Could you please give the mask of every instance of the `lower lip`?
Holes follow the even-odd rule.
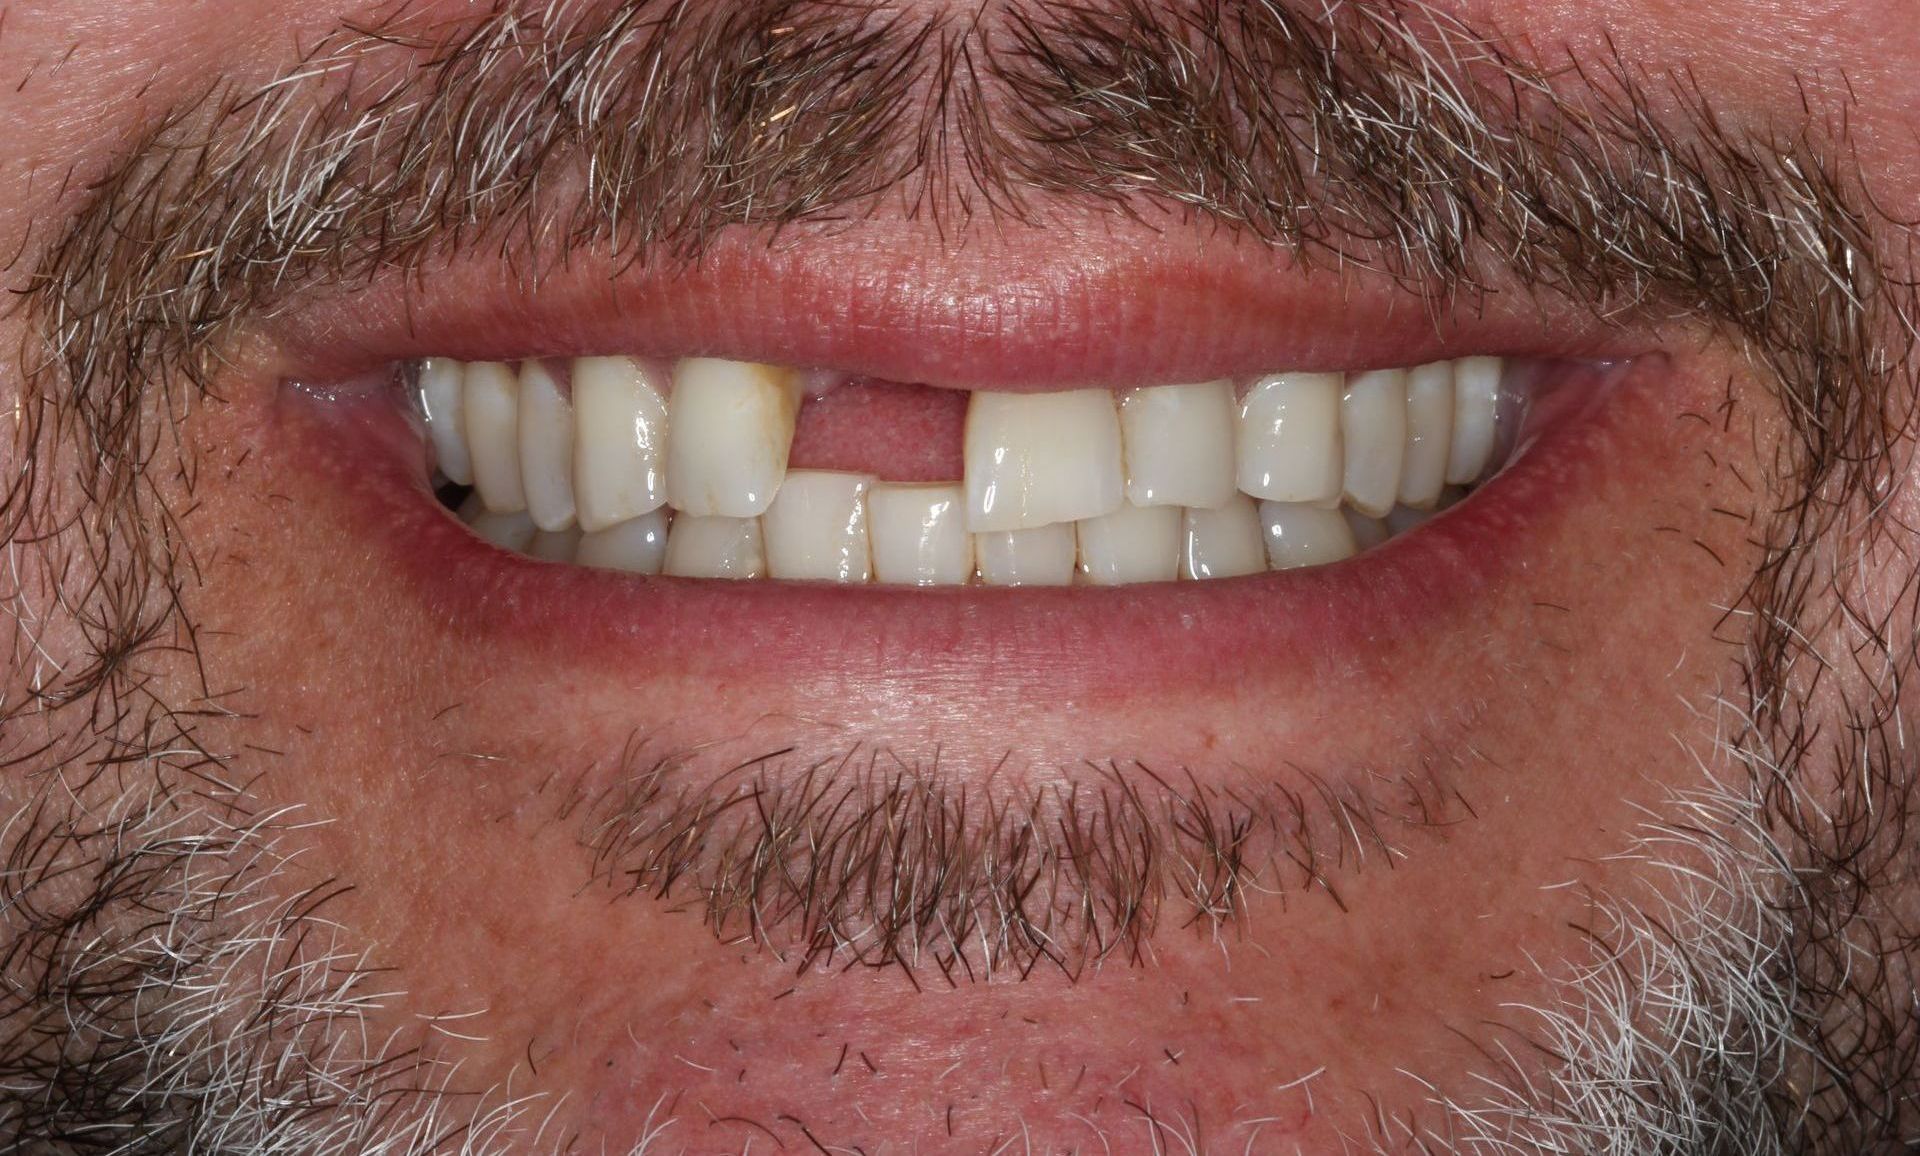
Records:
[[[1617,401],[1663,380],[1667,363],[1652,357],[1612,369],[1577,369],[1537,412],[1527,445],[1511,465],[1467,500],[1416,530],[1339,564],[1232,579],[1101,588],[914,588],[648,577],[540,562],[483,543],[440,506],[427,487],[421,438],[389,396],[327,397],[283,389],[274,433],[290,464],[339,496],[349,530],[385,553],[397,581],[449,635],[483,646],[603,668],[713,678],[852,685],[888,681],[995,687],[1014,694],[1096,698],[1233,681],[1281,661],[1297,673],[1352,669],[1398,644],[1452,627],[1525,558],[1549,522],[1616,467],[1624,429]]]

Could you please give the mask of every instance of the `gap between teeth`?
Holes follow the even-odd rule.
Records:
[[[547,363],[468,363],[430,357],[417,366],[417,399],[440,475],[471,492],[458,514],[479,536],[539,559],[647,574],[913,585],[1105,585],[1223,578],[1335,562],[1413,528],[1490,472],[1501,439],[1504,364],[1488,356],[1361,374],[1291,373],[1261,377],[1239,392],[1227,380],[1111,392],[974,393],[965,430],[965,478],[938,484],[891,483],[856,474],[787,468],[796,415],[807,394],[829,388],[824,375],[719,359],[688,359],[672,365],[624,357],[588,357],[566,363],[564,383]]]

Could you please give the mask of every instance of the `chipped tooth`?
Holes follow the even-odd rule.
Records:
[[[975,535],[975,550],[981,581],[991,586],[1064,586],[1072,584],[1076,567],[1076,545],[1075,526],[1071,523],[1056,523],[1051,525],[1019,530],[991,532]]]
[[[1341,492],[1343,454],[1340,422],[1342,379],[1338,374],[1305,373],[1272,375],[1256,381],[1239,405],[1236,446],[1238,489],[1256,498],[1287,502],[1337,501]]]
[[[518,512],[528,507],[522,479],[519,443],[519,378],[512,366],[497,362],[474,362],[466,367],[463,401],[465,431],[471,459],[474,486],[488,510],[498,513]]]
[[[471,485],[473,481],[472,462],[464,426],[464,392],[465,368],[461,362],[443,357],[425,358],[419,365],[417,384],[418,399],[439,471],[450,481],[459,485]]]
[[[1166,386],[1133,390],[1121,399],[1120,414],[1127,477],[1126,496],[1134,506],[1174,506],[1213,508],[1225,505],[1235,492],[1233,461],[1235,419],[1232,383],[1217,381],[1202,384]]]
[[[769,576],[778,579],[833,581],[843,583],[865,583],[872,578],[872,564],[865,497],[874,480],[863,475],[819,470],[791,470],[761,522]]]
[[[661,573],[666,558],[669,523],[668,510],[660,508],[600,530],[582,534],[574,559],[578,565],[650,575]]]
[[[1139,506],[1128,504],[1110,514],[1080,522],[1077,529],[1080,571],[1092,585],[1107,585],[1171,581],[1177,577],[1181,548],[1182,511],[1174,506]]]
[[[766,567],[760,519],[677,514],[673,519],[668,535],[663,570],[667,575],[690,578],[747,579],[765,577]]]
[[[519,452],[524,492],[530,514],[540,529],[554,533],[574,526],[576,509],[573,485],[574,416],[572,406],[545,365],[537,360],[524,362],[520,369],[518,417]]]
[[[1498,357],[1468,357],[1454,363],[1455,407],[1446,479],[1449,484],[1466,485],[1478,482],[1488,466],[1496,440],[1499,397],[1505,363]]]
[[[1326,564],[1341,560],[1355,553],[1356,544],[1351,529],[1340,511],[1293,503],[1262,502],[1260,508],[1263,531],[1269,563],[1275,569],[1288,569]]]
[[[1372,549],[1386,542],[1392,535],[1387,522],[1380,518],[1371,517],[1350,508],[1343,508],[1341,512],[1352,534],[1357,552]]]
[[[667,488],[676,509],[696,516],[753,517],[766,512],[785,477],[800,396],[800,376],[794,371],[769,365],[705,358],[683,359],[673,370],[674,386],[669,408],[671,431],[667,454]]]
[[[540,560],[563,563],[574,563],[582,533],[576,527],[560,531],[539,531],[523,550],[529,555]]]
[[[477,493],[468,497],[457,514],[477,536],[500,548],[516,552],[524,551],[539,531],[525,511],[496,512],[489,509]]]
[[[1268,568],[1258,507],[1252,499],[1237,493],[1224,505],[1216,509],[1189,509],[1184,512],[1183,543],[1180,561],[1180,578],[1200,580],[1227,578],[1259,573]]]
[[[1397,497],[1407,439],[1407,400],[1406,373],[1397,369],[1356,374],[1349,379],[1342,400],[1342,423],[1344,450],[1343,493],[1348,503],[1369,517],[1379,517],[1392,507]]]
[[[1085,390],[1030,394],[975,392],[970,401],[965,433],[965,463],[969,529],[977,534],[1034,528],[1100,516],[1118,509],[1124,497],[1120,427],[1113,396],[1105,390]]]
[[[973,540],[965,525],[965,494],[962,486],[951,484],[879,484],[874,485],[867,495],[868,518],[876,579],[880,582],[907,585],[964,585],[973,573]]]
[[[1443,486],[1450,452],[1454,411],[1454,371],[1451,362],[1438,362],[1418,367],[1408,372],[1406,389],[1407,439],[1397,499],[1404,506],[1427,508],[1436,502]]]
[[[575,418],[574,485],[580,526],[589,533],[601,531],[659,509],[667,503],[666,466],[669,427],[664,372],[635,359],[620,357],[582,357],[572,362],[572,395]]]

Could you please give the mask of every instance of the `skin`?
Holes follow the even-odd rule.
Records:
[[[1551,1000],[1548,973],[1586,959],[1590,896],[1633,891],[1643,865],[1617,858],[1647,814],[1704,777],[1735,779],[1701,711],[1739,678],[1741,636],[1722,627],[1761,560],[1754,529],[1790,484],[1772,470],[1786,417],[1758,369],[1724,339],[1682,325],[1619,340],[1667,354],[1662,372],[1634,377],[1555,449],[1565,459],[1538,488],[1554,493],[1502,527],[1502,555],[1483,587],[1437,603],[1412,630],[1303,648],[1295,658],[1217,676],[1140,677],[1067,697],[1035,693],[1076,677],[1071,659],[1031,682],[963,646],[943,661],[765,664],[675,651],[653,663],[637,647],[558,645],[550,638],[450,611],[417,560],[379,528],[384,516],[275,387],[304,370],[295,342],[264,330],[222,374],[223,400],[200,406],[179,425],[203,481],[185,525],[199,577],[184,594],[212,682],[238,689],[239,717],[210,724],[224,749],[276,751],[255,790],[262,802],[337,820],[293,836],[300,851],[286,888],[336,879],[351,886],[328,913],[353,942],[390,969],[401,996],[370,1013],[375,1036],[448,1020],[463,1082],[564,1096],[559,1126],[611,1151],[636,1144],[671,1100],[693,1151],[738,1151],[763,1123],[804,1151],[806,1137],[865,1150],[987,1151],[1021,1133],[1045,1148],[1154,1152],[1149,1119],[1198,1121],[1206,1149],[1335,1152],[1377,1112],[1418,1113],[1430,1090],[1402,1073],[1418,1073],[1467,1095],[1464,1073],[1484,1069],[1488,1025],[1514,1025],[1516,1004]],[[1011,752],[1005,773],[1021,784],[1049,782],[1086,760],[1191,768],[1201,781],[1231,786],[1252,765],[1352,774],[1436,758],[1470,813],[1436,826],[1397,827],[1322,885],[1254,897],[1227,927],[1166,920],[1142,957],[1072,974],[949,983],[938,972],[805,966],[792,945],[717,936],[688,909],[592,885],[578,825],[556,820],[557,795],[615,783],[619,751],[637,734],[664,749],[698,748],[713,772],[772,744],[830,756],[851,741],[928,761],[936,749],[972,783]],[[69,165],[104,162],[142,117],[178,98],[212,62],[265,74],[356,9],[338,0],[108,3],[82,0],[11,5],[0,38],[9,146],[0,162],[0,240],[31,253],[81,193],[58,180]],[[1651,70],[1694,66],[1701,89],[1731,114],[1757,122],[1799,112],[1790,76],[1830,92],[1844,69],[1861,163],[1890,217],[1920,215],[1920,33],[1905,31],[1898,4],[1473,4],[1468,15],[1536,45],[1566,44],[1578,56],[1610,35],[1627,60]],[[1153,252],[1216,243],[1095,218],[1074,226],[1073,252]],[[926,260],[908,275],[958,276],[927,226],[857,225],[850,241],[803,237],[789,245],[861,244],[860,227],[892,230]],[[1890,602],[1903,577],[1897,543],[1873,557],[1865,588]],[[191,664],[164,665],[159,686],[193,698]],[[1319,283],[1272,257],[1272,273],[1305,300]],[[0,342],[26,347],[31,319],[0,318]],[[69,622],[42,641],[55,655],[82,651]],[[1835,797],[1825,764],[1806,769],[1813,798]]]

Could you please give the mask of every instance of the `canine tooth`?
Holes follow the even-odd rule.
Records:
[[[1074,524],[1062,522],[1035,528],[975,534],[975,551],[982,582],[994,586],[1064,586],[1072,583],[1076,565],[1076,541]]]
[[[420,363],[417,382],[418,398],[439,470],[450,481],[459,485],[471,485],[473,481],[472,464],[464,427],[464,366],[458,361],[442,357],[430,357]]]
[[[668,513],[663,507],[604,529],[582,534],[573,560],[579,565],[651,575],[660,573],[665,561],[669,531]]]
[[[537,559],[553,562],[570,563],[575,560],[578,544],[582,536],[577,527],[559,531],[541,531],[535,534],[529,544],[525,547],[524,552]]]
[[[857,474],[811,470],[791,470],[761,522],[768,570],[771,578],[861,583],[871,580],[872,566],[865,497],[873,479]]]
[[[528,508],[522,480],[518,430],[519,377],[511,366],[497,362],[474,362],[466,367],[463,403],[465,428],[471,456],[474,487],[489,510],[499,513],[517,512]]]
[[[660,372],[636,359],[621,357],[582,357],[572,362],[572,394],[575,417],[574,484],[580,526],[591,534],[660,509],[667,502],[666,467],[668,435],[668,414]]]
[[[1182,520],[1180,508],[1172,506],[1140,506],[1128,504],[1110,514],[1080,522],[1077,531],[1081,572],[1091,584],[1102,585],[1171,581],[1177,577],[1180,554]]]
[[[947,484],[880,484],[874,485],[867,495],[868,518],[876,581],[907,585],[961,585],[968,582],[973,572],[973,540],[965,525],[965,494],[962,486]]]
[[[668,535],[663,567],[664,573],[677,577],[726,579],[745,579],[765,577],[766,567],[760,519],[680,514],[674,517]]]
[[[1423,508],[1433,506],[1444,483],[1450,450],[1454,412],[1454,371],[1451,363],[1439,362],[1418,367],[1408,372],[1406,389],[1407,439],[1397,499],[1402,505]]]
[[[1382,515],[1396,502],[1407,439],[1407,395],[1405,371],[1391,370],[1357,374],[1349,379],[1342,401],[1342,430],[1345,450],[1343,492],[1348,503],[1372,518]]]
[[[468,497],[457,514],[480,538],[503,549],[516,552],[524,551],[539,531],[525,511],[497,512],[488,509],[477,493]]]
[[[1256,498],[1286,502],[1315,502],[1337,499],[1341,493],[1343,452],[1340,422],[1342,379],[1339,374],[1276,374],[1257,380],[1240,403],[1236,444],[1238,489]]]
[[[799,374],[776,366],[697,357],[681,361],[674,369],[674,388],[669,406],[671,434],[667,454],[667,489],[677,510],[698,516],[753,517],[766,512],[785,475],[800,396]]]
[[[1455,408],[1446,482],[1465,486],[1478,481],[1487,468],[1496,441],[1498,404],[1504,365],[1498,357],[1468,357],[1454,363]]]
[[[1126,497],[1134,506],[1174,506],[1213,508],[1224,505],[1235,493],[1233,451],[1235,414],[1232,384],[1224,380],[1200,384],[1154,387],[1131,391],[1120,400],[1120,415],[1127,476]]]
[[[1380,518],[1371,517],[1350,508],[1343,508],[1342,514],[1353,536],[1356,551],[1363,551],[1375,548],[1388,540],[1393,535],[1386,521]]]
[[[1237,493],[1228,503],[1216,509],[1189,509],[1184,512],[1183,545],[1180,561],[1180,577],[1187,579],[1219,579],[1259,573],[1268,569],[1259,510],[1253,500]]]
[[[1355,553],[1356,545],[1351,529],[1340,511],[1293,503],[1263,502],[1260,507],[1263,531],[1269,563],[1275,569],[1288,569],[1336,562]]]
[[[519,388],[519,450],[524,491],[529,511],[537,525],[547,532],[561,531],[574,525],[576,508],[573,487],[574,416],[571,404],[561,393],[557,381],[540,361],[527,361],[521,365]]]
[[[1112,394],[1100,389],[1031,394],[975,392],[970,401],[965,434],[965,462],[969,527],[975,534],[1035,528],[1105,515],[1120,507],[1124,495],[1120,427]]]

